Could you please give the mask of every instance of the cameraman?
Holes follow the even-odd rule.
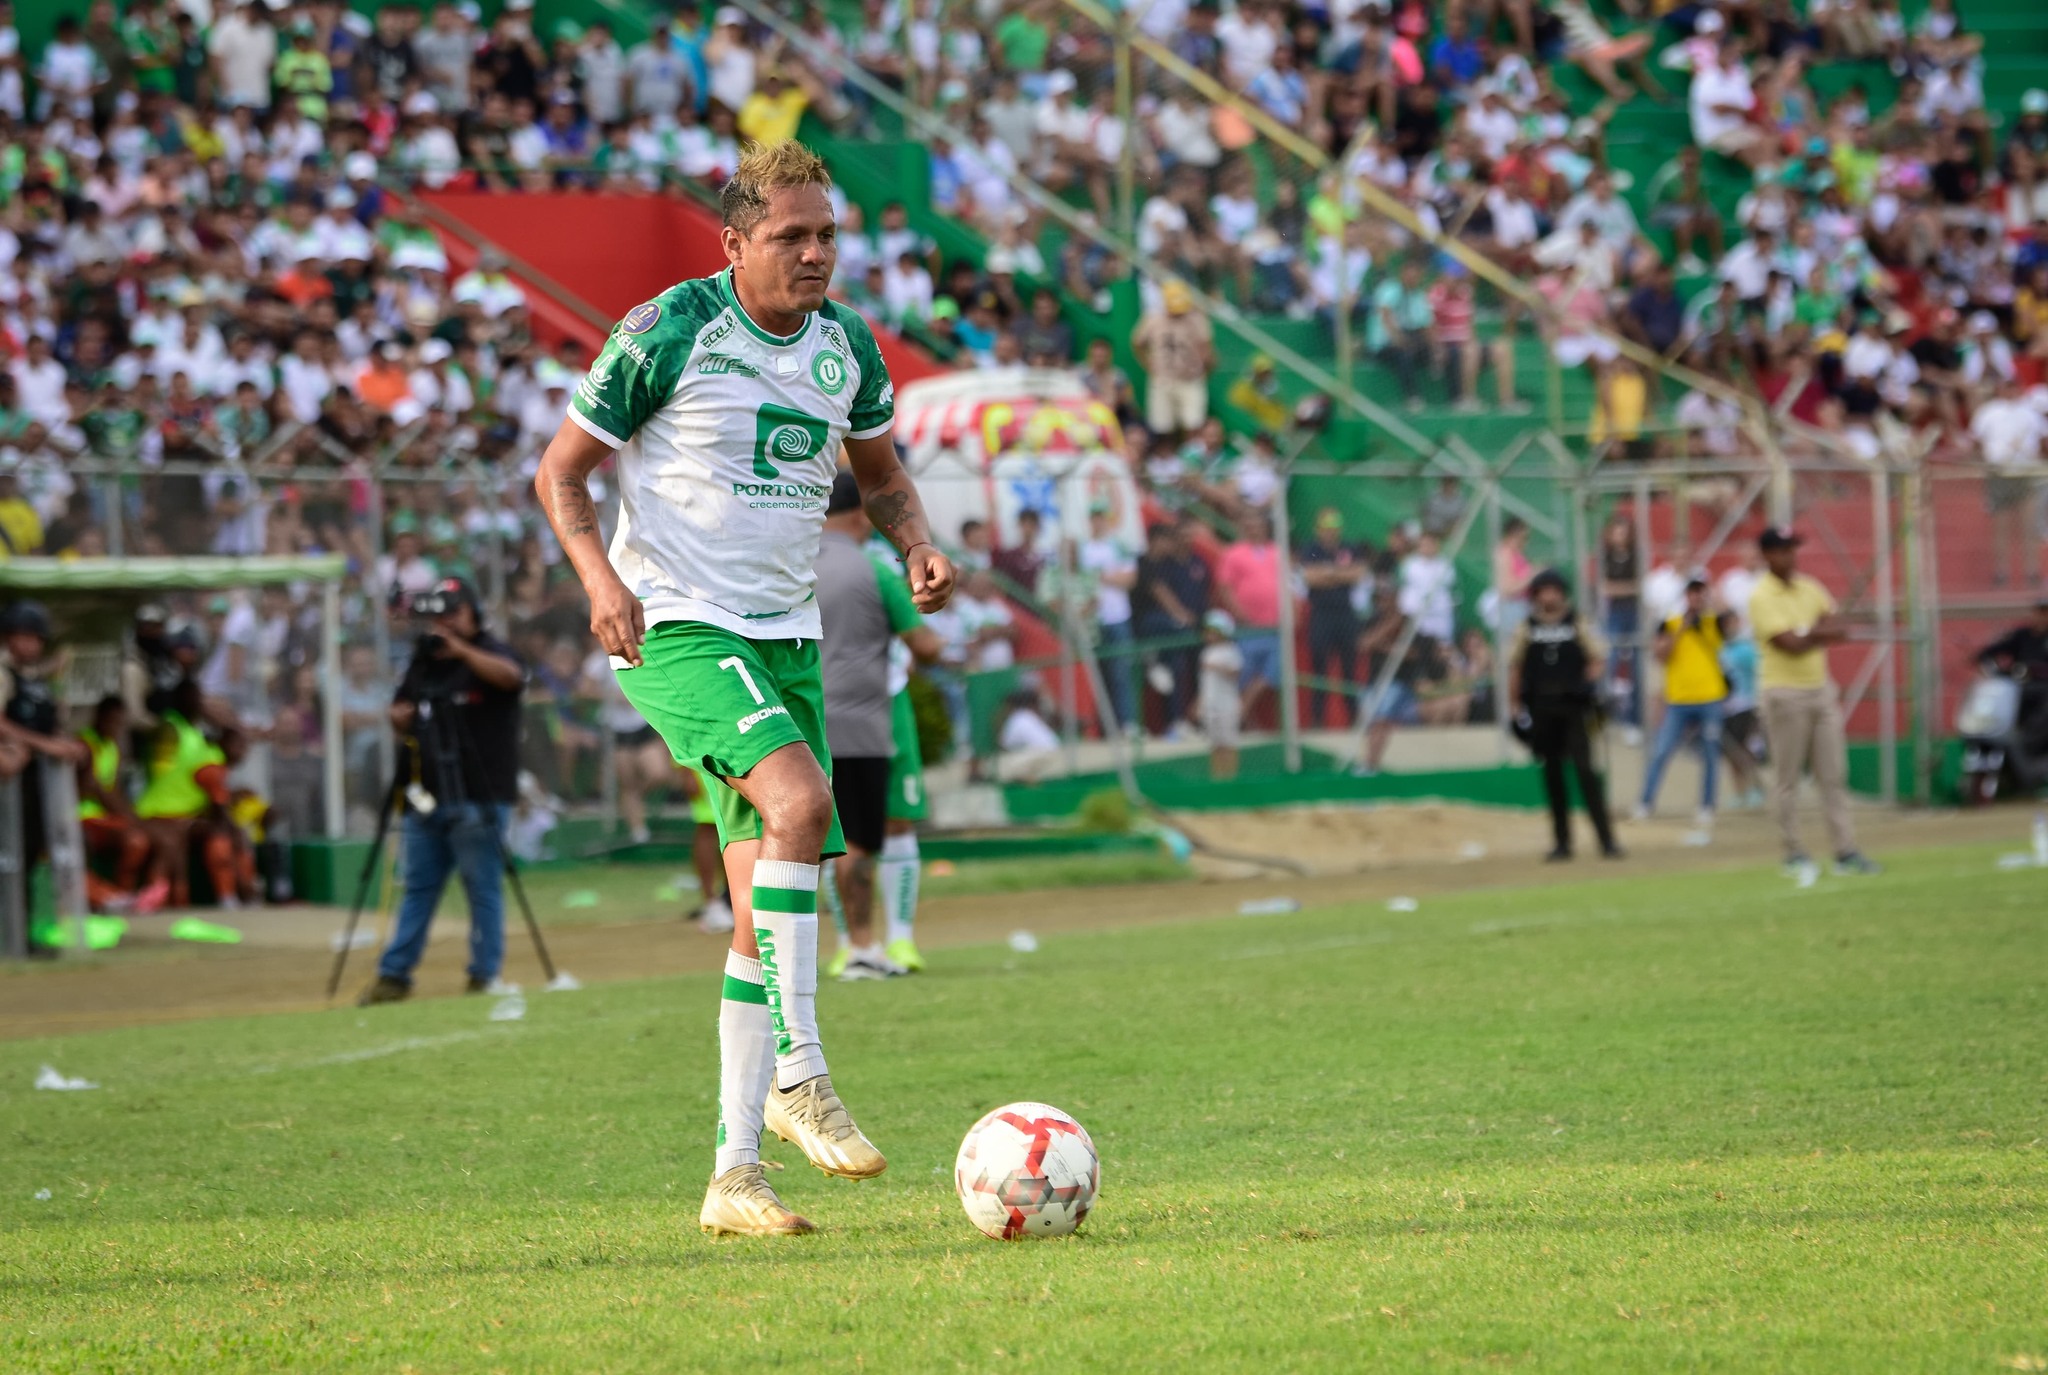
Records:
[[[422,956],[431,920],[451,871],[459,869],[472,914],[467,992],[485,992],[498,977],[503,956],[503,835],[517,789],[520,711],[527,671],[515,651],[483,630],[475,588],[460,578],[446,578],[412,600],[413,614],[430,620],[432,629],[420,637],[389,711],[393,727],[410,742],[413,764],[402,831],[404,851],[403,893],[394,933],[379,963],[379,977],[359,1002],[363,1005],[401,1001],[411,994],[411,974]]]

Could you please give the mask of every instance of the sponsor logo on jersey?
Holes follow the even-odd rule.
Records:
[[[709,330],[700,335],[697,341],[698,346],[706,350],[711,350],[738,329],[737,319],[728,309]]]
[[[576,390],[578,399],[589,406],[609,410],[609,403],[602,398],[601,390],[610,384],[610,375],[608,371],[595,368],[579,380]]]
[[[845,360],[838,354],[827,350],[820,350],[814,355],[811,369],[815,382],[829,396],[835,396],[845,387],[848,377]]]
[[[700,360],[698,371],[704,374],[737,374],[752,378],[760,377],[759,368],[739,358],[721,353],[709,353]]]
[[[757,412],[752,472],[759,478],[771,481],[781,477],[783,468],[808,462],[824,452],[830,433],[828,422],[782,405],[765,402]]]
[[[781,703],[763,707],[737,720],[734,725],[739,733],[744,734],[763,721],[778,715],[785,716],[789,714],[787,707]]]
[[[642,334],[653,328],[661,319],[662,309],[658,302],[647,302],[632,309],[620,321],[619,330],[626,335],[637,335]]]
[[[617,345],[621,351],[643,366],[649,366],[651,361],[647,353],[621,330],[611,335],[611,342]]]
[[[774,497],[808,499],[823,499],[829,497],[830,488],[822,485],[774,481],[770,482],[735,482],[731,484],[733,495],[751,497]]]

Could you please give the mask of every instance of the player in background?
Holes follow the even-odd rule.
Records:
[[[910,636],[900,636],[890,644],[889,674],[894,752],[891,761],[886,832],[876,877],[885,918],[885,958],[912,973],[923,971],[926,963],[914,940],[916,911],[921,887],[921,858],[916,827],[929,813],[915,711],[908,688],[913,662],[932,663],[932,656],[914,652]],[[878,533],[869,540],[869,551],[889,567],[893,553]]]
[[[892,705],[895,649],[901,648],[927,662],[937,660],[943,645],[938,635],[923,623],[905,590],[894,556],[877,554],[866,542],[872,530],[853,475],[843,471],[835,476],[817,563],[820,613],[825,633],[821,648],[828,742],[834,758],[833,793],[848,847],[836,870],[841,946],[828,972],[847,980],[886,978],[910,972],[885,954],[872,929],[878,858],[885,856],[895,761],[899,748]],[[829,901],[834,885],[825,883]]]
[[[576,391],[535,477],[538,496],[592,604],[592,631],[614,660],[624,691],[680,761],[699,766],[726,785],[713,790],[736,924],[720,1012],[720,1114],[715,1165],[699,1223],[714,1234],[781,1235],[815,1230],[768,1186],[758,1156],[763,1128],[797,1144],[818,1168],[849,1179],[879,1175],[887,1162],[859,1130],[832,1086],[816,1015],[819,864],[845,850],[832,798],[821,686],[815,561],[837,458],[843,446],[869,516],[903,557],[913,605],[924,614],[941,609],[953,590],[954,569],[932,542],[923,507],[891,440],[894,393],[874,337],[860,316],[826,299],[838,249],[828,173],[817,155],[791,140],[748,152],[722,190],[724,272],[680,283],[626,314]],[[588,477],[617,452],[621,513],[608,553],[601,540]]]

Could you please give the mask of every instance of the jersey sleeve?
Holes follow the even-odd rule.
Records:
[[[879,556],[870,554],[881,600],[891,635],[901,635],[921,625],[922,619],[915,607],[904,579]]]
[[[572,393],[567,414],[570,421],[615,449],[627,444],[641,425],[663,405],[672,393],[686,363],[693,336],[657,327],[633,336],[627,326],[657,304],[639,306],[614,328],[600,354]]]
[[[856,356],[854,360],[860,371],[860,384],[850,408],[848,438],[859,440],[875,437],[884,433],[893,425],[894,391],[882,354],[866,321],[852,310],[839,310],[836,315]]]

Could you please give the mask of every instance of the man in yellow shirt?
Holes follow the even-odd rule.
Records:
[[[787,141],[795,137],[802,117],[811,102],[811,95],[779,67],[770,67],[761,73],[760,84],[736,113],[736,127],[742,135],[765,147]]]
[[[1716,804],[1718,762],[1728,683],[1719,663],[1728,628],[1723,614],[1708,612],[1708,585],[1704,576],[1696,573],[1684,587],[1684,613],[1668,618],[1658,629],[1653,652],[1664,667],[1666,710],[1651,753],[1635,818],[1642,819],[1651,815],[1665,768],[1689,737],[1695,737],[1702,761],[1702,784],[1698,824],[1702,830],[1712,826]]]
[[[1797,791],[1802,770],[1810,768],[1822,798],[1823,812],[1834,848],[1838,874],[1867,874],[1879,871],[1857,848],[1847,796],[1844,726],[1839,698],[1827,671],[1826,650],[1848,637],[1832,596],[1815,580],[1797,572],[1797,550],[1802,538],[1785,527],[1766,528],[1758,543],[1767,569],[1751,594],[1750,621],[1759,650],[1759,692],[1774,771],[1775,808],[1789,868],[1804,877],[1816,872],[1800,841],[1796,821]]]

